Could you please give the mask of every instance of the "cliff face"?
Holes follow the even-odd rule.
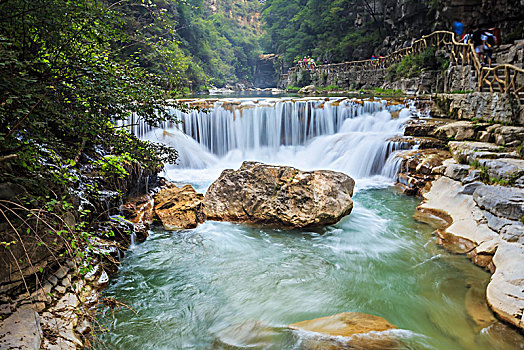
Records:
[[[503,0],[499,1],[487,0],[445,0],[436,2],[403,0],[390,1],[385,0],[377,11],[381,16],[386,35],[382,43],[375,53],[383,55],[400,48],[410,45],[412,41],[417,39],[436,30],[451,30],[453,21],[463,22],[465,29],[473,30],[477,26],[485,28],[495,27],[501,29],[502,43],[511,43],[515,40],[524,38],[524,0]]]
[[[205,5],[210,15],[218,14],[222,14],[230,19],[235,19],[240,26],[251,29],[258,34],[261,30],[260,13],[260,4],[258,0],[205,0]]]

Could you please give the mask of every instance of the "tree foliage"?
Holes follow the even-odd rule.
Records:
[[[380,1],[368,0],[335,0],[331,1],[313,0],[266,0],[262,15],[267,33],[262,40],[265,46],[265,50],[283,54],[286,61],[290,63],[306,55],[311,55],[315,58],[327,59],[331,62],[338,62],[365,57],[369,57],[370,51],[384,39],[383,13],[387,0]]]
[[[170,99],[179,89],[181,62],[173,58],[177,50],[167,50],[166,40],[149,32],[128,29],[132,1],[72,0],[9,0],[0,3],[0,151],[1,167],[0,182],[23,182],[23,186],[44,191],[63,192],[76,181],[70,170],[82,159],[87,160],[89,153],[101,149],[118,154],[125,154],[151,168],[156,168],[164,161],[175,161],[176,150],[142,141],[116,126],[112,121],[120,119],[124,120],[133,115],[151,125],[174,119],[167,109],[174,104]],[[135,17],[136,26],[153,24],[169,33],[170,27],[162,22],[165,12],[151,1],[143,1],[140,5],[150,18]],[[148,54],[158,62],[154,65],[147,65]],[[137,50],[128,51],[131,46]]]
[[[211,8],[205,4],[203,0],[188,0],[187,2],[178,4],[177,11],[178,28],[177,33],[181,46],[193,60],[210,78],[210,83],[218,86],[239,81],[252,82],[257,58],[261,52],[258,41],[259,31],[256,25],[258,22],[256,17],[260,6],[258,0],[249,0],[240,2],[239,0],[228,0],[216,1],[216,8]]]

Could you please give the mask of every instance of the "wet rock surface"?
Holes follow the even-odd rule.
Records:
[[[329,349],[349,348],[370,349],[393,349],[398,347],[400,343],[393,335],[388,333],[389,330],[396,329],[396,327],[383,318],[378,316],[355,312],[346,312],[334,315],[296,323],[288,326],[291,330],[306,332],[313,332],[318,334],[311,334],[305,337],[306,344],[306,348]],[[329,337],[344,337],[335,339]]]
[[[205,221],[205,216],[203,208],[203,202],[204,196],[196,192],[191,185],[187,185],[179,188],[172,184],[168,184],[155,195],[155,213],[160,219],[166,230],[172,230],[192,228]]]
[[[523,250],[524,244],[524,162],[520,149],[524,144],[523,127],[483,123],[476,121],[459,121],[440,119],[410,121],[406,128],[406,134],[421,136],[433,136],[445,141],[450,152],[437,157],[438,148],[400,152],[399,156],[404,159],[398,181],[406,194],[420,194],[424,199],[417,209],[415,216],[417,220],[429,223],[436,227],[437,242],[453,252],[467,254],[477,265],[487,268],[494,274],[488,288],[486,298],[493,311],[503,320],[523,329],[522,316],[524,297],[524,279],[518,266],[524,266]],[[500,113],[504,106],[492,106],[487,110],[482,110],[487,102],[481,103],[479,99],[488,99],[485,95],[473,95],[478,101],[469,104],[466,96],[455,96],[449,108],[455,118],[474,117],[487,121],[486,113]],[[506,108],[505,112],[490,120],[515,121],[513,112]],[[485,315],[477,315],[479,320],[490,319]],[[480,111],[474,110],[476,104]]]
[[[240,169],[235,171],[230,169],[223,171],[220,177],[209,188],[205,196],[205,212],[209,220],[228,221],[234,221],[257,224],[265,224],[286,227],[299,227],[332,225],[350,213],[353,207],[352,195],[355,182],[352,178],[344,174],[332,171],[317,171],[305,172],[291,167],[273,166],[255,162],[244,162]]]

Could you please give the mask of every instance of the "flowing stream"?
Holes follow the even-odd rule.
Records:
[[[301,169],[330,169],[344,172],[357,179],[353,213],[335,225],[315,230],[279,230],[220,222],[206,222],[195,229],[170,232],[154,225],[147,241],[132,247],[104,293],[129,305],[117,311],[101,310],[100,321],[108,330],[99,334],[96,346],[100,349],[319,349],[331,348],[313,333],[289,331],[287,324],[348,311],[368,313],[383,317],[399,328],[390,332],[406,349],[523,349],[524,343],[521,335],[495,320],[486,305],[484,291],[490,275],[463,256],[450,254],[436,245],[430,227],[413,220],[412,215],[419,200],[399,193],[392,185],[399,166],[394,152],[410,147],[403,143],[387,140],[402,133],[404,122],[418,112],[401,104],[388,104],[383,101],[361,101],[338,98],[324,99],[269,99],[226,99],[209,102],[208,110],[186,114],[175,111],[184,124],[151,130],[141,125],[137,130],[141,137],[174,145],[180,153],[179,165],[168,166],[165,176],[181,184],[189,183],[203,193],[225,168],[238,168],[243,160],[256,160],[272,164],[291,165]],[[333,348],[343,348],[344,338],[330,343]],[[369,338],[384,336],[370,333]]]

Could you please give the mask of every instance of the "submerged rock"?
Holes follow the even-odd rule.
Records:
[[[394,349],[398,348],[400,342],[396,339],[394,335],[386,331],[396,329],[396,327],[383,318],[378,316],[355,312],[345,312],[330,316],[304,321],[289,325],[288,327],[293,330],[320,333],[317,335],[306,336],[305,342],[306,348],[323,349],[355,348],[362,349]]]
[[[249,348],[264,349],[270,348],[277,338],[282,335],[276,329],[261,321],[255,320],[248,320],[241,323],[233,325],[221,331],[217,334],[217,338],[214,343],[214,348],[241,349]]]
[[[336,223],[343,217],[349,214],[353,207],[352,195],[355,182],[351,177],[342,173],[324,170],[308,172],[285,166],[273,166],[255,162],[244,162],[238,171],[230,169],[224,170],[219,178],[210,187],[205,196],[205,213],[210,220],[225,221],[232,221],[290,227],[324,226]]]
[[[179,188],[172,184],[169,184],[163,188],[155,196],[155,213],[161,220],[166,230],[173,230],[190,228],[194,228],[200,223],[205,222],[205,215],[203,211],[203,195],[196,192],[190,184]]]

